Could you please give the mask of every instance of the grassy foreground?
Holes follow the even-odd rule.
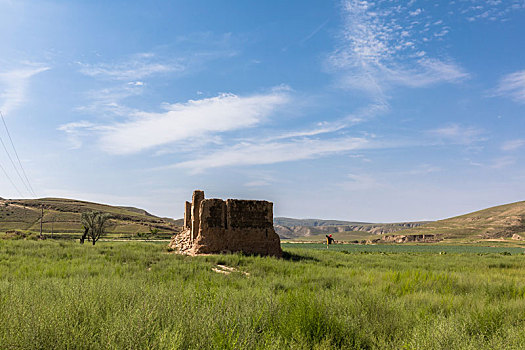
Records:
[[[189,257],[166,254],[164,244],[106,242],[93,246],[64,241],[0,241],[0,349],[47,349],[54,348],[125,349],[152,348],[161,349],[194,348],[209,349],[352,348],[375,349],[521,349],[525,343],[525,257],[521,255],[458,253],[385,253],[320,250],[286,247],[286,259],[246,257],[240,255]],[[239,271],[226,275],[212,270],[218,263],[234,267]]]

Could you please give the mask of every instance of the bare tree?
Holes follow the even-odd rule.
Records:
[[[108,213],[94,212],[87,212],[82,214],[81,221],[84,228],[84,234],[80,240],[81,245],[86,238],[94,245],[105,232],[109,223],[110,216]]]
[[[89,227],[88,229],[85,225],[84,227],[84,232],[81,238],[80,239],[80,244],[83,244],[84,242],[87,238],[89,231]],[[84,222],[83,219],[82,222]]]

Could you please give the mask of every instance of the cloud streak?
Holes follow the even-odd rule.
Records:
[[[516,139],[514,140],[505,141],[501,147],[501,149],[504,151],[514,151],[519,149],[525,146],[525,139]]]
[[[62,131],[66,134],[69,141],[71,145],[71,149],[79,149],[82,145],[82,138],[88,135],[93,132],[104,130],[104,128],[97,125],[88,121],[82,120],[81,121],[73,122],[62,125],[58,127],[58,130]]]
[[[386,186],[375,179],[372,175],[366,174],[347,174],[347,180],[339,184],[344,190],[351,191],[366,191],[374,189],[383,188]]]
[[[156,113],[140,111],[135,111],[129,120],[107,125],[95,125],[70,124],[62,125],[59,129],[71,134],[77,134],[82,130],[99,132],[99,146],[108,153],[121,155],[137,153],[147,149],[193,139],[205,139],[215,134],[227,132],[255,126],[262,122],[280,107],[288,103],[290,99],[287,88],[277,88],[269,93],[246,96],[240,96],[232,94],[221,94],[215,97],[168,105],[164,105],[165,111]]]
[[[477,142],[485,140],[482,130],[474,127],[465,127],[458,124],[450,124],[450,125],[440,128],[429,131],[429,134],[434,136],[438,138],[443,141],[454,144],[470,145]]]
[[[499,83],[496,89],[495,93],[496,95],[505,96],[509,97],[516,102],[523,104],[525,104],[525,70],[521,70],[507,75],[502,78]]]
[[[127,60],[119,62],[109,63],[90,64],[78,63],[81,65],[80,72],[88,76],[116,80],[130,80],[134,81],[146,78],[158,74],[181,72],[185,70],[185,66],[181,63],[173,60],[168,62],[164,62],[160,60],[153,53],[144,53],[140,54],[136,54]]]
[[[237,144],[211,153],[196,159],[178,163],[171,166],[174,168],[184,168],[189,169],[193,172],[200,172],[208,169],[228,166],[251,165],[262,165],[317,158],[333,154],[372,147],[371,142],[364,138],[342,137],[322,140],[310,139],[292,140],[281,142],[265,142],[261,143],[253,142],[246,142]]]
[[[30,67],[20,68],[3,72],[0,72],[0,110],[7,115],[25,102],[27,97],[27,92],[29,80],[34,76],[51,68],[38,65],[37,67]]]
[[[144,83],[131,82],[126,84],[119,84],[115,86],[111,86],[95,90],[88,91],[85,95],[91,101],[87,104],[74,109],[81,112],[97,113],[98,114],[107,113],[122,116],[128,115],[134,112],[133,109],[123,105],[122,101],[134,96],[140,96],[144,90]]]

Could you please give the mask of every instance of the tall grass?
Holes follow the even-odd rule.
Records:
[[[365,349],[389,348],[394,349],[488,349],[521,348],[525,342],[525,263],[522,256],[462,254],[441,255],[428,253],[370,254],[288,248],[284,259],[280,259],[234,255],[191,257],[168,254],[162,244],[132,243],[102,243],[94,247],[71,242],[0,241],[0,349],[74,348],[79,349],[189,349],[279,349],[283,348],[316,349],[348,348]],[[233,266],[239,271],[227,275],[216,273],[211,269],[218,264]]]

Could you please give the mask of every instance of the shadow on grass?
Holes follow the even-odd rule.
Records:
[[[287,251],[283,251],[282,259],[289,261],[308,261],[319,262],[320,260],[316,258],[309,256],[302,255],[293,253]]]

